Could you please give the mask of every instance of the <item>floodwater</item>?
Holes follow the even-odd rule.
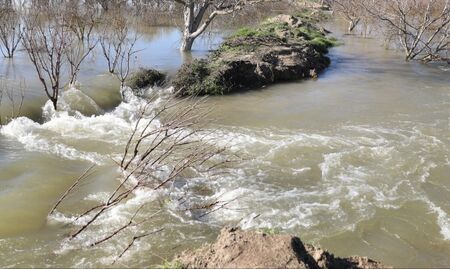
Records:
[[[450,71],[448,66],[429,66],[418,63],[404,63],[401,54],[385,50],[374,40],[348,36],[339,36],[345,44],[330,51],[332,65],[316,80],[280,84],[249,92],[209,98],[206,105],[214,108],[210,116],[215,121],[208,126],[213,133],[212,141],[229,145],[232,152],[242,156],[242,161],[232,166],[226,173],[206,178],[195,176],[188,180],[182,179],[161,194],[142,189],[123,205],[109,212],[78,238],[70,241],[64,238],[83,220],[74,221],[74,216],[96,201],[102,201],[118,183],[119,174],[113,160],[121,155],[134,122],[132,116],[143,101],[137,97],[121,103],[118,85],[111,76],[103,74],[101,58],[93,59],[80,77],[82,92],[72,88],[63,95],[64,111],[53,112],[40,93],[38,83],[30,78],[33,72],[23,55],[11,62],[0,61],[0,73],[13,81],[26,76],[29,93],[25,107],[26,116],[14,120],[0,130],[0,267],[80,267],[109,266],[128,244],[132,237],[142,231],[163,230],[136,243],[115,265],[132,267],[160,264],[185,248],[195,247],[214,239],[221,227],[236,224],[249,229],[270,228],[298,235],[305,241],[317,244],[340,256],[363,255],[397,267],[448,267],[450,263],[450,127]],[[161,28],[143,38],[139,46],[149,48],[139,54],[137,66],[156,67],[173,73],[183,61],[176,49],[179,33],[173,29]],[[131,214],[140,204],[154,200],[154,206],[144,212],[150,214],[162,207],[162,211],[141,227],[133,227],[108,242],[95,247],[89,247],[89,242],[129,219]],[[216,198],[231,202],[227,207],[203,217],[179,210],[176,197],[185,196],[194,201],[206,201]],[[92,164],[96,164],[95,173],[64,201],[56,214],[48,216],[49,210],[70,185]],[[204,56],[220,37],[211,43],[200,42],[194,56]]]

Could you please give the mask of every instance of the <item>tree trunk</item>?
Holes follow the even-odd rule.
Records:
[[[356,28],[360,21],[360,19],[355,19],[357,20],[350,20],[349,23],[348,32],[350,32],[350,33]]]
[[[192,1],[189,1],[185,4],[184,9],[184,27],[183,32],[182,43],[180,47],[180,51],[191,51],[194,40],[195,39],[191,37],[191,33],[196,29],[192,29],[194,28],[195,13],[194,8],[194,4]]]
[[[51,101],[53,105],[55,111],[57,111],[57,105],[58,99],[56,98],[51,98]]]
[[[188,36],[183,35],[183,38],[182,43],[180,47],[180,51],[184,52],[188,52],[192,50],[192,48],[195,38],[192,38]]]

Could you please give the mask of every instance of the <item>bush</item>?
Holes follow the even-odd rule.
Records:
[[[207,65],[207,61],[203,59],[196,59],[190,63],[184,64],[178,72],[173,82],[175,89],[179,90],[178,95],[196,95],[201,92],[201,85],[203,80],[208,76],[209,72]]]
[[[156,70],[152,69],[146,69],[140,68],[137,72],[133,73],[128,80],[127,79],[126,85],[133,89],[142,89],[147,87],[156,85],[157,86],[161,86],[165,83],[166,75]]]
[[[196,95],[222,95],[228,91],[227,83],[224,81],[220,71],[221,67],[218,63],[209,61],[204,59],[196,59],[190,63],[184,64],[178,72],[173,81],[173,86],[178,90],[177,94],[181,96]]]
[[[336,43],[333,39],[329,39],[325,37],[317,37],[315,38],[309,42],[318,52],[323,53],[328,53],[328,48],[332,47],[336,45]]]

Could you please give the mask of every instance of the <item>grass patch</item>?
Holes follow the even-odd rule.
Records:
[[[271,36],[269,37],[274,37],[276,36],[273,30],[269,28],[254,28],[244,27],[239,29],[229,38],[252,37],[266,37]]]
[[[294,32],[297,35],[295,36],[300,36],[306,39],[307,40],[313,40],[314,38],[325,37],[324,33],[323,33],[319,30],[313,27],[309,26],[302,26],[302,27],[295,29]]]
[[[325,37],[317,37],[308,42],[319,52],[322,53],[328,53],[328,49],[331,47],[335,46],[337,43],[337,42]]]
[[[321,10],[315,10],[308,8],[302,8],[294,14],[294,16],[299,17],[304,21],[312,23],[316,23],[319,22],[324,21],[330,18],[330,15]]]
[[[261,228],[257,230],[258,232],[263,233],[269,235],[276,235],[281,233],[282,232],[278,229],[274,228]]]
[[[183,269],[183,265],[178,261],[175,261],[171,262],[166,260],[162,263],[164,264],[157,265],[156,268],[161,269]]]
[[[246,42],[234,44],[230,42],[231,43],[225,42],[227,43],[224,43],[218,48],[213,57],[218,58],[219,55],[223,53],[241,54],[248,53],[255,51],[258,47],[257,44],[249,43]]]

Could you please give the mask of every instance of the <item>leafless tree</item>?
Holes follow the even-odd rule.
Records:
[[[352,32],[360,23],[364,18],[364,10],[360,2],[365,0],[331,0],[330,3],[333,10],[335,12],[345,19],[348,23],[348,32]]]
[[[98,42],[94,37],[94,31],[97,24],[97,17],[94,11],[90,10],[88,5],[81,7],[77,1],[49,3],[29,12],[25,17],[25,29],[22,42],[33,65],[46,94],[56,111],[60,90],[67,85],[74,85],[77,81],[77,76],[80,70],[81,65],[94,49]]]
[[[115,10],[122,8],[127,5],[127,0],[96,0],[96,1],[102,8],[105,12],[108,12],[113,9],[117,9]]]
[[[98,24],[99,16],[95,7],[94,3],[87,1],[81,4],[76,1],[67,3],[65,6],[65,10],[64,11],[67,15],[67,21],[69,29],[75,34],[79,41],[84,42],[86,38],[91,37],[95,26]]]
[[[73,6],[65,10],[68,14],[67,25],[70,30],[68,34],[67,34],[69,46],[66,50],[66,57],[69,64],[70,78],[69,85],[74,85],[77,80],[77,76],[81,65],[87,57],[88,57],[98,44],[98,40],[94,36],[94,27],[97,25],[98,21],[95,11],[90,6],[86,6],[82,9],[78,6]]]
[[[201,35],[208,27],[217,16],[231,14],[242,10],[244,7],[257,4],[266,1],[264,0],[168,0],[169,3],[174,3],[181,4],[183,8],[184,20],[182,42],[180,48],[181,51],[191,51],[195,39]]]
[[[134,55],[138,52],[135,48],[136,43],[138,39],[138,37],[135,33],[132,38],[128,38],[126,39],[119,54],[118,65],[117,63],[118,70],[116,74],[116,75],[119,80],[121,84],[121,88],[123,88],[131,70],[131,62],[133,58]]]
[[[19,12],[13,9],[12,6],[0,7],[0,41],[4,46],[0,46],[0,50],[5,58],[13,58],[15,52],[17,48],[21,41],[23,33],[23,28],[20,17]]]
[[[115,72],[118,65],[121,60],[121,55],[123,55],[126,50],[130,45],[129,35],[130,33],[130,24],[124,13],[118,9],[107,14],[104,18],[102,29],[102,32],[100,33],[99,42],[102,49],[103,55],[107,62],[108,67],[108,71],[113,74]]]
[[[70,79],[69,80],[69,85],[74,86],[77,81],[77,77],[80,70],[80,66],[91,53],[97,45],[97,40],[90,38],[86,38],[84,42],[78,40],[73,38],[73,35],[69,35],[68,39],[71,45],[67,49],[65,55],[67,59],[69,66]]]
[[[68,48],[71,44],[69,42],[69,31],[67,23],[67,15],[60,9],[48,9],[46,14],[51,20],[41,20],[40,14],[29,14],[25,21],[26,25],[26,29],[24,33],[23,44],[34,67],[47,96],[52,103],[56,111],[60,89],[65,85],[62,81],[63,77],[63,69],[66,60],[65,56]]]
[[[450,43],[450,0],[387,0],[364,2],[364,9],[376,19],[383,24],[386,35],[393,44],[398,45],[404,50],[406,61],[416,59],[427,61],[443,60],[449,61]]]

